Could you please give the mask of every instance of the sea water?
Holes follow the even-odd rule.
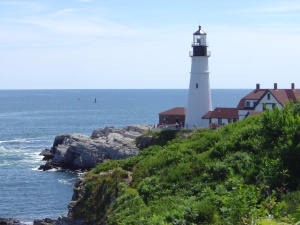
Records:
[[[50,218],[54,219],[61,215],[67,215],[67,206],[72,196],[72,187],[78,176],[76,173],[53,171],[42,172],[36,169],[44,163],[39,153],[46,148],[51,148],[55,135],[67,133],[79,133],[91,136],[93,130],[107,126],[122,127],[133,124],[157,124],[159,113],[174,107],[186,107],[188,90],[181,89],[177,90],[171,90],[0,90],[0,217],[13,217],[29,224],[35,219]],[[236,107],[240,99],[251,91],[244,89],[239,90],[235,89],[212,89],[212,107]]]

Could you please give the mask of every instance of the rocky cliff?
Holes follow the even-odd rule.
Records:
[[[126,158],[137,154],[139,148],[145,147],[151,143],[151,137],[144,138],[140,138],[138,143],[136,143],[136,138],[140,136],[144,132],[150,129],[150,126],[146,125],[131,125],[123,128],[107,127],[99,129],[93,131],[92,135],[88,136],[80,134],[64,134],[56,136],[52,148],[44,150],[41,154],[47,162],[47,163],[39,168],[42,170],[48,170],[54,168],[62,168],[74,170],[88,170],[103,162],[104,160],[109,159],[113,160]]]

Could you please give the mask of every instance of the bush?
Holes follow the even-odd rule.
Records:
[[[300,104],[288,103],[283,109],[266,110],[262,115],[257,116],[213,130],[201,129],[194,131],[192,136],[187,135],[183,138],[176,131],[164,131],[153,134],[158,145],[152,146],[142,151],[136,156],[122,160],[105,162],[87,174],[87,179],[85,183],[85,193],[79,200],[74,214],[75,218],[82,218],[91,223],[100,224],[106,217],[109,224],[139,224],[143,225],[162,224],[213,224],[217,225],[234,224],[292,224],[298,222],[300,201],[299,193],[300,183]],[[133,184],[129,187],[121,181],[128,177],[128,172],[133,172]],[[111,174],[107,173],[99,173],[109,170]]]

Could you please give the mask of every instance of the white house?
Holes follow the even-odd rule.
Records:
[[[293,82],[290,89],[278,89],[277,84],[278,83],[274,83],[274,89],[261,89],[259,84],[256,85],[256,89],[251,92],[247,95],[241,99],[237,107],[239,120],[240,120],[246,117],[260,113],[264,111],[265,107],[272,108],[276,105],[281,109],[284,105],[286,101],[292,101],[296,103],[300,96],[300,89],[296,89]]]
[[[211,127],[217,127],[229,123],[235,122],[249,116],[260,114],[262,112],[267,108],[273,109],[276,104],[280,109],[284,106],[286,101],[293,101],[295,104],[300,97],[300,89],[295,89],[295,85],[293,82],[290,89],[278,89],[277,83],[274,83],[273,89],[260,89],[260,85],[258,83],[255,89],[248,94],[239,101],[237,108],[221,108],[217,107],[212,111],[208,111],[202,118],[207,120]]]

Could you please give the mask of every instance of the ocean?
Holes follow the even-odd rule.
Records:
[[[51,148],[55,135],[67,133],[78,133],[91,135],[93,130],[107,126],[123,127],[127,125],[138,124],[156,124],[158,120],[158,113],[174,107],[186,106],[188,90],[184,89],[152,90],[125,90],[0,90],[0,202],[0,218],[15,218],[30,225],[36,219],[50,218],[54,219],[61,215],[67,215],[67,206],[71,199],[73,185],[79,175],[75,173],[52,171],[43,172],[36,169],[44,163],[39,153],[46,148]],[[236,107],[240,99],[251,91],[248,89],[212,89],[212,99],[213,107]]]

